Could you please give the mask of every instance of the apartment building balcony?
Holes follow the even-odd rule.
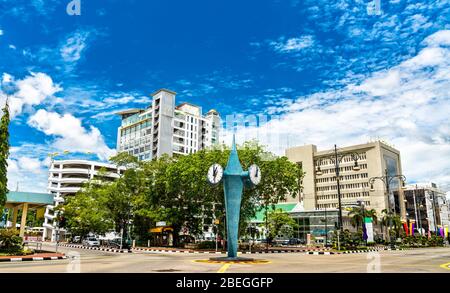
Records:
[[[97,171],[93,171],[92,174],[93,175],[95,176],[100,174],[101,172],[104,177],[116,178],[118,178],[121,176],[116,172],[102,172],[99,170]]]
[[[44,222],[43,227],[50,229],[54,229],[54,226],[51,224],[45,223]]]
[[[49,189],[47,190],[52,191],[59,192],[64,193],[62,192],[69,193],[74,193],[78,192],[81,188],[82,187],[57,187],[51,186],[47,188]]]
[[[55,203],[56,203],[60,204],[65,202],[64,198],[62,197],[55,197],[54,199]]]
[[[48,214],[47,211],[44,215],[44,219],[45,218],[52,221],[54,220],[56,216],[54,215]]]
[[[179,129],[184,130],[185,126],[185,123],[181,122],[174,122],[173,125],[174,127]]]
[[[185,142],[185,139],[183,138],[175,138],[174,136],[173,142],[174,144],[178,144],[184,146]]]
[[[90,170],[86,168],[66,168],[62,169],[50,169],[50,172],[53,173],[59,173],[66,174],[70,173],[74,174],[89,174],[89,172]]]
[[[173,134],[176,136],[178,136],[184,138],[185,136],[185,131],[183,130],[179,130],[181,129],[174,128]]]
[[[90,179],[88,178],[90,177],[83,177],[77,178],[79,177],[69,178],[59,178],[55,177],[57,178],[50,178],[50,181],[60,183],[83,183]]]

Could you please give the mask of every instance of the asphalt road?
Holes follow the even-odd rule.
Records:
[[[205,254],[186,254],[141,252],[124,254],[60,247],[58,251],[77,256],[71,259],[63,260],[8,263],[0,263],[0,273],[19,273],[23,272],[52,273],[76,272],[91,273],[109,272],[114,273],[132,273],[183,272],[214,273],[218,272],[231,273],[267,273],[276,272],[285,273],[289,272],[294,273],[336,273],[355,272],[360,273],[393,272],[430,273],[435,272],[450,273],[450,248],[432,248],[403,251],[384,251],[377,253],[369,253],[338,255],[307,255],[298,253],[255,255],[254,259],[266,260],[270,262],[263,264],[235,264],[227,265],[196,262],[196,260],[205,260],[212,256]],[[54,251],[54,247],[46,245],[45,249]]]

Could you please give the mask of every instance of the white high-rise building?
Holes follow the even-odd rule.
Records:
[[[53,241],[56,239],[55,220],[54,208],[64,202],[64,198],[68,196],[73,196],[82,188],[83,184],[92,179],[96,179],[101,171],[103,181],[104,180],[113,180],[120,177],[119,176],[126,168],[118,168],[114,165],[110,164],[84,160],[58,160],[52,162],[49,170],[48,185],[48,190],[54,197],[54,204],[50,206],[47,206],[44,216],[44,239],[50,239]]]
[[[211,110],[204,115],[202,113],[202,108],[193,104],[185,103],[175,106],[175,99],[176,93],[166,89],[162,89],[152,94],[153,100],[151,105],[145,109],[133,109],[122,111],[118,113],[122,119],[121,125],[118,129],[117,148],[117,152],[127,152],[132,155],[136,156],[139,160],[150,160],[154,158],[158,158],[164,154],[171,156],[176,155],[185,155],[196,152],[213,145],[219,142],[220,116],[216,110]]]

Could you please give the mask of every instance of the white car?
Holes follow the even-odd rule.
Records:
[[[92,247],[98,247],[100,246],[100,242],[97,238],[91,237],[87,237],[89,238],[84,239],[82,243],[83,246]]]

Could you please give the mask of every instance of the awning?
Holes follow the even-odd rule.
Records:
[[[162,233],[168,231],[173,231],[173,228],[169,227],[158,227],[150,229],[150,233]]]
[[[11,191],[7,192],[7,197],[5,207],[8,208],[13,208],[16,206],[26,203],[28,204],[29,208],[44,207],[48,205],[53,205],[53,194],[43,193],[21,192]]]
[[[289,213],[294,212],[294,209],[298,209],[297,205],[299,205],[299,203],[280,203],[275,205],[275,209],[272,209],[272,205],[268,207],[268,214],[272,211],[281,209],[284,213],[285,212]],[[260,209],[256,214],[256,216],[252,219],[251,220],[252,223],[263,223],[265,218],[266,211],[264,207],[261,207],[261,211]]]

